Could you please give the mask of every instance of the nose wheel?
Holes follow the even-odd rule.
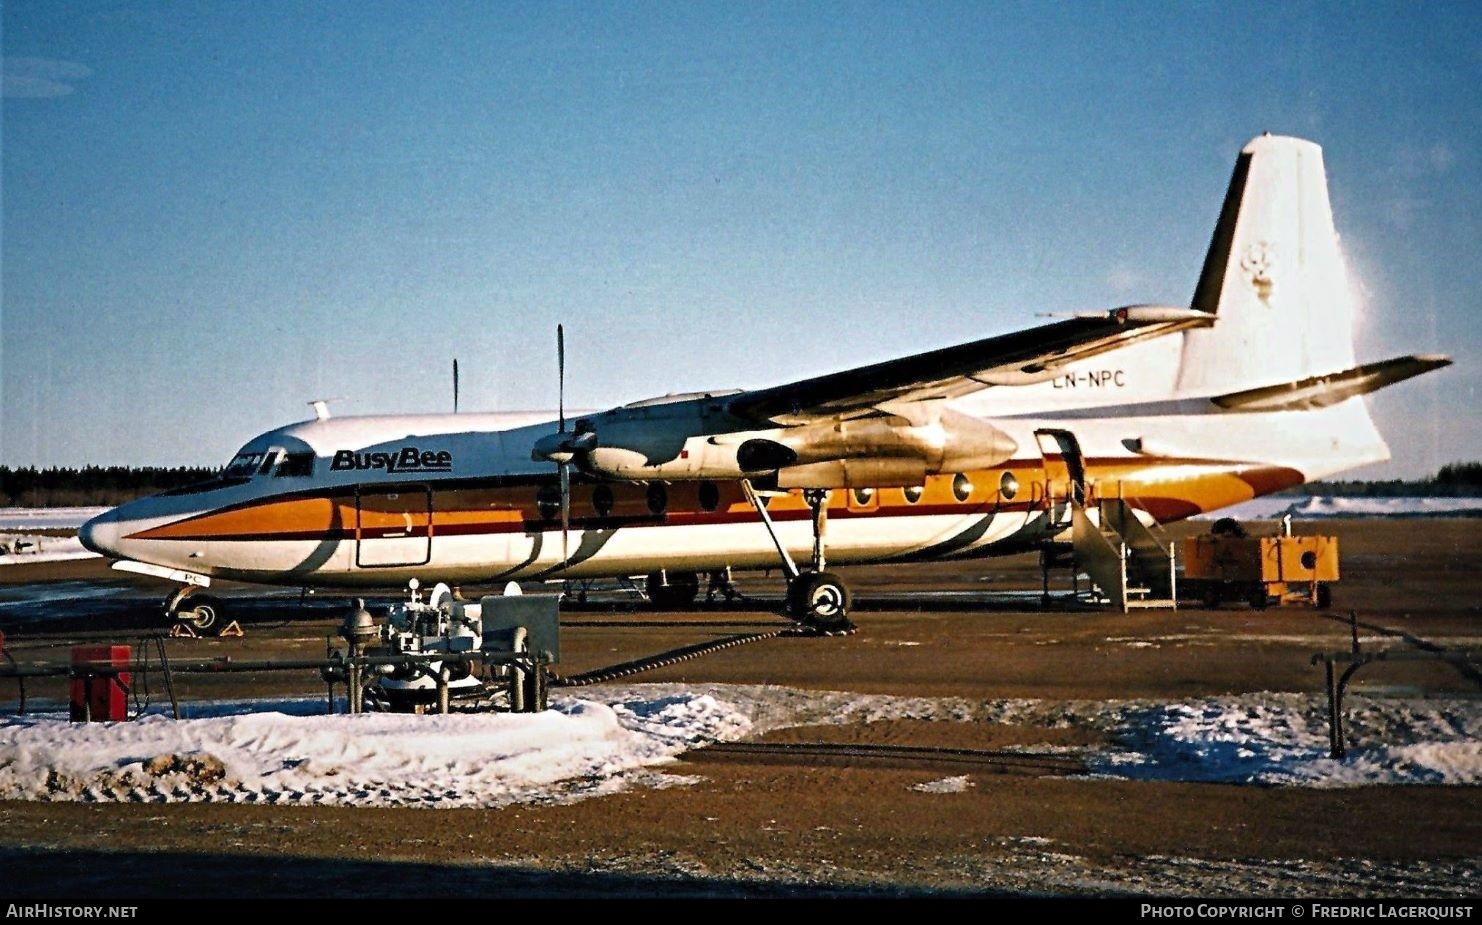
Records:
[[[186,586],[173,593],[165,602],[165,613],[171,619],[199,631],[209,630],[216,626],[221,618],[223,607],[220,600],[209,595],[195,593],[195,586]]]

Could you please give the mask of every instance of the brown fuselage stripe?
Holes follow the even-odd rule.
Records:
[[[502,485],[487,488],[466,480],[447,490],[435,482],[338,487],[320,494],[302,492],[257,499],[135,533],[129,539],[208,541],[318,541],[362,538],[531,534],[561,529],[559,513],[550,497],[543,512],[535,497],[552,486]],[[1290,468],[1257,466],[1174,478],[1165,473],[1173,466],[1234,464],[1192,459],[1146,461],[1118,459],[1085,461],[1090,496],[1114,497],[1120,487],[1130,504],[1167,523],[1302,483],[1302,473]],[[1045,467],[1011,464],[995,470],[967,473],[975,487],[966,501],[958,501],[952,490],[953,475],[929,477],[916,504],[907,501],[901,488],[877,489],[867,503],[860,505],[850,489],[836,489],[829,498],[828,518],[839,520],[1025,512],[1044,509]],[[664,486],[666,508],[659,514],[649,509],[648,485],[641,483],[581,483],[573,486],[571,527],[580,530],[614,530],[633,527],[702,526],[756,522],[739,482],[717,482],[714,511],[701,506],[700,483],[682,482]],[[807,520],[811,514],[799,491],[773,498],[767,510],[775,522]],[[1030,477],[1012,500],[1001,500],[997,485],[1004,471]],[[578,513],[592,508],[594,492],[609,491],[611,508],[604,514]],[[1061,499],[1065,477],[1052,460],[1051,477]]]

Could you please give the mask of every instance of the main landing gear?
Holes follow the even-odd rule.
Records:
[[[787,610],[791,617],[821,633],[831,635],[851,633],[857,628],[847,617],[853,599],[847,585],[838,575],[826,571],[825,544],[828,492],[824,489],[805,490],[804,496],[810,508],[813,539],[811,560],[806,570],[798,567],[780,540],[763,499],[746,479],[742,484],[749,500],[760,516],[778,552],[788,578],[787,595]]]

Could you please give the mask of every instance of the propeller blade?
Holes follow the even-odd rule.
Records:
[[[560,477],[561,503],[562,553],[562,563],[563,567],[569,560],[570,493],[569,463],[563,462],[558,464]]]
[[[557,333],[558,355],[558,408],[559,422],[558,431],[565,433],[564,402],[564,330],[562,325],[558,324]]]

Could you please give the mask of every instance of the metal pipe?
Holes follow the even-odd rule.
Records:
[[[362,712],[363,704],[363,693],[361,681],[361,667],[358,663],[358,659],[352,657],[347,667],[348,710],[349,714],[358,714]]]
[[[1337,759],[1343,758],[1345,752],[1341,724],[1341,706],[1339,702],[1340,692],[1335,682],[1334,663],[1328,659],[1324,661],[1328,702],[1330,743],[1330,757]]]
[[[326,671],[322,674],[327,686],[327,715],[334,715],[334,686],[333,676]],[[326,636],[326,661],[333,655],[332,643],[330,638]]]

